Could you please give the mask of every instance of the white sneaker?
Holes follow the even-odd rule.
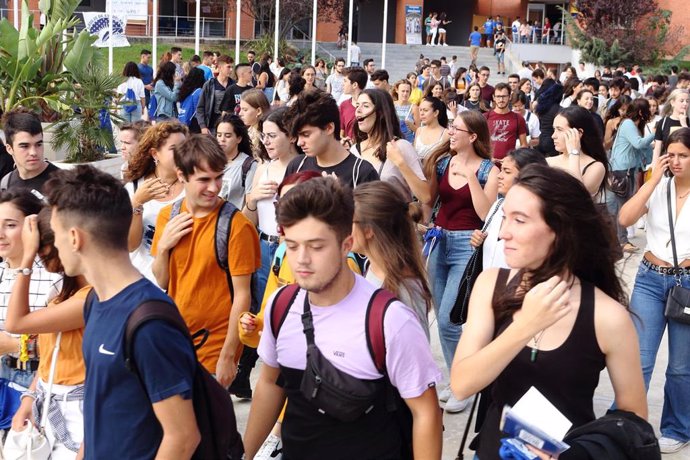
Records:
[[[254,460],[278,460],[282,459],[282,447],[281,438],[270,433],[266,440],[260,449],[254,457]]]
[[[662,436],[658,441],[661,453],[671,453],[678,452],[689,444],[690,444],[690,441],[678,441],[674,439]]]
[[[447,47],[450,46],[446,44],[448,43],[445,43],[442,45]]]
[[[439,401],[444,403],[448,401],[452,395],[451,389],[448,385],[447,387],[439,393],[438,398]]]
[[[466,409],[471,399],[460,400],[456,399],[452,394],[446,403],[444,407],[445,412],[450,413],[457,413],[461,412]]]

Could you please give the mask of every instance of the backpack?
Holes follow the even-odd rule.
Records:
[[[198,428],[202,439],[192,457],[193,460],[217,459],[238,460],[242,458],[244,451],[241,437],[238,431],[233,405],[229,394],[201,364],[196,357],[195,351],[196,367],[193,381],[192,400]],[[196,348],[187,326],[175,305],[164,301],[150,300],[142,303],[134,309],[127,320],[124,339],[125,367],[136,376],[145,387],[133,357],[133,340],[139,327],[150,320],[164,320],[187,337],[193,349]],[[85,305],[86,317],[96,292],[92,289],[88,294]]]
[[[189,126],[196,114],[196,111],[198,99],[198,95],[201,91],[201,88],[197,88],[194,92],[186,97],[179,105],[180,105],[178,113],[178,120],[185,125]]]
[[[391,384],[386,367],[386,350],[384,330],[384,318],[389,306],[398,299],[391,293],[383,289],[377,289],[369,300],[365,321],[365,333],[368,350],[378,372],[382,374],[386,381],[386,411],[394,414],[394,418],[398,425],[403,443],[401,447],[401,460],[413,460],[412,443],[412,414],[395,387]],[[289,284],[278,291],[275,296],[270,314],[271,330],[276,341],[289,311],[300,289],[298,284]]]
[[[155,95],[152,90],[150,97],[150,98],[148,110],[149,119],[154,120],[155,118],[158,106],[157,99]]]
[[[125,113],[130,114],[136,112],[138,105],[137,99],[133,89],[128,87],[125,95],[123,99],[123,108]]]
[[[214,237],[214,248],[216,261],[219,267],[224,271],[231,297],[234,299],[234,290],[228,259],[228,242],[231,231],[232,219],[239,210],[231,203],[226,201],[221,206],[217,218]],[[256,295],[255,288],[254,275],[252,275],[251,288],[251,299],[250,312],[256,312],[259,305],[260,297]],[[170,218],[171,219],[180,214],[183,198],[173,203]]]
[[[193,383],[193,404],[198,426],[201,436],[201,441],[192,457],[196,460],[203,460],[212,458],[221,459],[241,459],[244,452],[242,441],[238,430],[232,401],[229,394],[201,364],[197,359]],[[130,315],[126,325],[125,336],[125,364],[129,371],[140,377],[138,370],[134,361],[132,347],[134,337],[138,328],[146,322],[154,319],[166,321],[189,338],[190,344],[194,345],[187,326],[176,307],[170,303],[159,301],[147,301],[138,306]]]
[[[246,182],[248,174],[252,166],[256,161],[251,155],[248,155],[243,162],[241,170],[242,171],[241,178],[241,185],[244,191],[246,189]]]

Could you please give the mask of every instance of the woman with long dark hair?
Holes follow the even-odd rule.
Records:
[[[563,93],[563,87],[559,83],[552,79],[545,79],[540,90],[541,92],[534,113],[539,117],[541,133],[539,137],[539,142],[537,149],[546,156],[553,156],[559,154],[555,149],[553,139],[554,130],[553,123],[560,109],[560,103]]]
[[[258,76],[256,88],[261,89],[264,93],[270,104],[274,101],[275,83],[275,77],[273,73],[267,60],[262,60],[260,64],[259,76]]]
[[[412,145],[403,138],[392,97],[387,92],[377,89],[364,89],[355,102],[357,123],[355,130],[356,143],[352,146],[351,151],[370,163],[377,169],[380,179],[394,184],[410,201],[414,195],[420,202],[427,204],[431,201],[429,187],[420,162]]]
[[[604,146],[607,151],[611,150],[620,122],[621,122],[629,104],[633,101],[629,96],[620,95],[607,110],[604,119],[605,128],[604,135]]]
[[[483,115],[476,111],[460,112],[449,128],[450,140],[437,148],[430,154],[425,164],[425,172],[431,186],[432,198],[440,203],[438,212],[433,223],[435,227],[429,237],[435,234],[435,242],[429,253],[428,268],[435,306],[440,339],[446,365],[450,368],[461,332],[461,327],[450,322],[449,314],[456,301],[460,280],[472,252],[470,241],[473,231],[480,227],[497,195],[497,168],[493,165],[490,136],[487,122]],[[447,399],[446,412],[459,412],[465,408],[467,401],[455,400],[447,391],[441,393],[441,400]]]
[[[493,216],[484,233],[479,229],[474,230],[470,243],[475,248],[483,244],[482,259],[482,267],[484,271],[490,268],[508,268],[504,254],[504,242],[499,237],[504,215],[503,208],[503,198],[514,184],[520,171],[530,164],[547,164],[543,154],[531,148],[520,148],[512,151],[502,160],[497,178],[499,198],[494,203],[486,216]]]
[[[125,64],[122,75],[126,80],[116,88],[116,92],[121,96],[120,101],[124,103],[120,111],[120,115],[125,121],[130,123],[135,122],[141,119],[146,107],[145,91],[139,70],[136,63],[130,61]],[[127,97],[132,95],[132,100]]]
[[[550,166],[565,170],[582,182],[593,197],[602,197],[608,170],[608,161],[600,132],[597,128],[591,115],[586,109],[578,106],[573,106],[560,110],[553,123],[554,134],[552,135],[555,149],[560,155],[547,158],[547,162]],[[598,198],[597,202],[604,202]]]
[[[618,214],[621,208],[634,193],[636,186],[636,172],[645,167],[645,157],[649,156],[646,151],[650,150],[656,134],[647,129],[647,123],[651,117],[648,100],[639,97],[631,102],[621,120],[611,149],[610,160],[612,174],[616,177],[626,178],[626,188],[615,193],[611,189],[606,192],[606,201],[609,212],[614,219],[618,222]],[[639,249],[629,241],[627,229],[618,223],[617,230],[619,242],[624,252],[634,252]]]
[[[448,125],[448,118],[445,104],[440,99],[433,97],[427,97],[420,103],[419,112],[420,120],[422,125],[416,129],[414,145],[416,151],[419,159],[424,163],[427,156],[440,145],[446,142],[449,137],[447,129]]]
[[[154,119],[159,120],[164,120],[172,118],[176,118],[176,104],[178,100],[179,87],[175,82],[175,77],[176,67],[173,62],[169,61],[160,66],[154,82],[154,95],[156,99],[157,106],[154,114]]]
[[[646,214],[647,247],[637,273],[630,303],[639,340],[644,382],[648,389],[659,348],[664,332],[668,329],[668,360],[664,390],[664,401],[661,417],[659,445],[662,453],[675,452],[685,447],[690,439],[690,387],[687,382],[690,378],[688,363],[688,345],[690,341],[690,326],[665,317],[664,312],[670,289],[677,285],[690,289],[690,218],[686,215],[690,192],[690,128],[682,128],[669,135],[662,155],[655,160],[651,177],[620,210],[619,219],[621,226],[633,225],[640,217]],[[671,229],[669,223],[669,205],[671,208],[674,225],[675,255],[671,242]],[[674,272],[673,265],[680,267]]]
[[[184,79],[181,86],[178,94],[179,104],[178,118],[180,122],[188,126],[191,133],[201,133],[201,129],[195,116],[198,103],[203,87],[206,82],[203,70],[195,67],[191,69]]]
[[[476,82],[469,84],[465,92],[465,96],[461,105],[469,110],[475,110],[484,113],[489,111],[489,109],[486,105],[486,103],[481,97],[481,86]]]
[[[365,278],[377,287],[382,287],[393,293],[406,305],[414,310],[428,338],[429,334],[428,314],[432,306],[432,298],[415,226],[414,219],[422,216],[419,207],[413,204],[389,183],[382,181],[375,181],[360,185],[354,190],[355,212],[353,222],[353,252],[365,255],[368,259],[369,263]]]
[[[542,393],[576,428],[595,419],[592,400],[602,368],[607,368],[612,381],[616,407],[646,418],[647,408],[637,343],[633,322],[625,305],[627,300],[615,267],[615,242],[582,183],[567,172],[541,165],[530,165],[522,170],[516,182],[507,194],[503,207],[505,216],[499,236],[504,240],[506,262],[513,269],[492,269],[484,271],[477,279],[470,300],[468,318],[451,369],[451,387],[457,398],[466,398],[490,385],[491,402],[479,434],[478,458],[482,460],[498,460],[501,435],[499,425],[504,405],[513,406],[532,386]]]
[[[577,95],[575,99],[575,103],[580,107],[582,107],[589,111],[594,120],[596,125],[600,130],[603,140],[604,128],[604,123],[602,118],[597,112],[597,107],[593,106],[596,100],[592,91],[588,89],[582,89]]]

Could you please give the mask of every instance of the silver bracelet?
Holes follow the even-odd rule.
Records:
[[[38,392],[29,390],[27,391],[22,393],[20,397],[20,402],[23,398],[28,397],[29,397],[35,400],[37,399],[37,393]]]

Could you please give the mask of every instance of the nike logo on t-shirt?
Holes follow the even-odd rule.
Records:
[[[115,353],[108,350],[104,347],[104,344],[101,344],[98,350],[99,352],[100,353],[106,355],[114,355]]]

